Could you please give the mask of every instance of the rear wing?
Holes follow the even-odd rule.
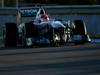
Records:
[[[36,17],[37,14],[39,10],[39,8],[25,8],[21,9],[18,9],[17,12],[17,16],[16,14],[17,18],[17,25],[21,24],[23,16],[24,17]]]
[[[18,11],[20,16],[23,17],[35,17],[37,14],[39,10],[37,7],[37,9],[35,8],[31,8],[29,9],[19,9]]]

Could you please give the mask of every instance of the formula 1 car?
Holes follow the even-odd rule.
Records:
[[[14,23],[6,23],[4,29],[4,42],[6,47],[15,47],[19,45],[26,47],[29,47],[35,45],[49,44],[51,45],[62,44],[70,42],[79,43],[84,43],[88,41],[89,41],[89,37],[86,32],[86,28],[84,22],[81,20],[76,20],[72,23],[74,24],[69,24],[69,22],[61,20],[54,20],[50,19],[46,13],[45,12],[43,8],[38,8],[40,9],[22,9],[18,10],[18,17],[17,21],[18,19],[18,24]],[[35,17],[34,20],[30,21],[26,23],[22,23],[21,21],[22,17]]]

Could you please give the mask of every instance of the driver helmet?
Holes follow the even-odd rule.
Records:
[[[46,14],[41,14],[40,17],[46,19],[48,18],[48,15]]]

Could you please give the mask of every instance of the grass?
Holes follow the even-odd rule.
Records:
[[[90,38],[100,39],[100,34],[93,34],[88,36],[90,36]]]
[[[0,36],[4,35],[2,34],[4,33],[0,32]]]

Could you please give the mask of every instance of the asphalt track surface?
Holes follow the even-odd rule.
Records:
[[[32,48],[0,48],[0,75],[100,75],[100,44],[98,43],[99,44],[94,44],[76,45],[68,45],[60,47],[52,47]]]

